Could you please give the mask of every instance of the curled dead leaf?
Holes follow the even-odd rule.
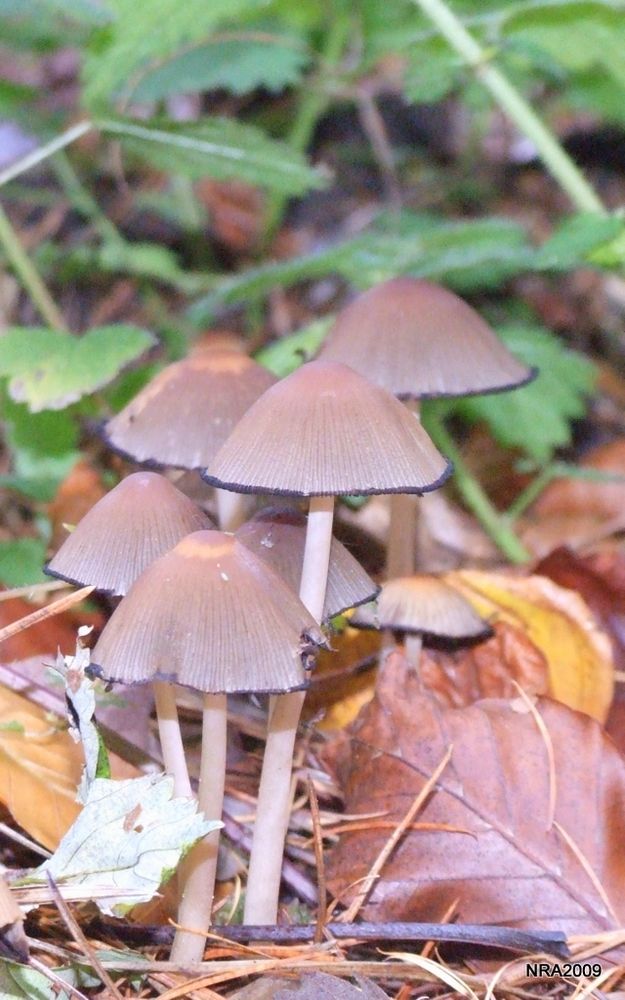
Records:
[[[345,791],[346,809],[352,815],[384,810],[398,822],[450,747],[453,755],[418,817],[419,822],[450,824],[454,829],[408,831],[387,861],[361,915],[368,920],[439,920],[455,900],[460,920],[586,933],[615,928],[625,920],[625,857],[621,848],[625,831],[625,763],[594,719],[543,698],[536,706],[548,737],[549,747],[532,711],[514,712],[509,702],[492,698],[461,709],[444,709],[422,692],[418,679],[400,654],[392,654],[381,669],[375,696],[340,744],[333,766]],[[345,902],[354,896],[354,884],[365,877],[388,838],[388,832],[372,829],[344,834],[328,859],[329,888]],[[555,796],[555,823],[548,821]]]
[[[448,574],[446,579],[463,592],[479,613],[493,622],[505,621],[524,632],[530,640],[546,657],[549,673],[549,695],[571,708],[585,712],[602,722],[606,720],[614,691],[614,670],[610,640],[602,630],[582,597],[577,592],[561,587],[543,576],[514,577],[503,574],[463,570]]]

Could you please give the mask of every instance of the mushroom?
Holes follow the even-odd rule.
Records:
[[[293,507],[269,507],[261,510],[237,530],[236,537],[256,555],[272,567],[291,588],[297,592],[301,578],[304,555],[306,530],[306,517],[301,511]],[[322,618],[324,622],[344,612],[374,599],[380,589],[345,547],[334,536],[331,541],[327,584]]]
[[[507,349],[477,312],[453,292],[426,280],[403,276],[389,280],[361,294],[339,313],[318,355],[323,360],[345,363],[406,402],[415,414],[419,413],[419,400],[499,392],[522,386],[535,377],[536,371],[519,362]],[[411,498],[399,494],[392,497],[387,571],[390,578],[412,573],[415,567],[413,536],[416,509]],[[494,527],[497,517],[484,496],[476,497],[474,488],[472,496],[474,507]],[[504,532],[510,556],[523,559],[522,546],[510,532]],[[461,468],[461,457],[455,451],[452,455],[456,469]],[[450,443],[446,434],[443,447],[448,450]]]
[[[187,358],[166,367],[123,409],[105,425],[104,434],[108,444],[117,452],[136,461],[191,470],[203,468],[209,464],[240,418],[254,401],[276,381],[275,376],[237,349],[211,346],[197,350]],[[220,527],[229,530],[236,528],[243,519],[240,502],[227,494],[216,493]]]
[[[210,519],[164,477],[152,472],[138,472],[128,476],[93,506],[77,525],[45,568],[47,573],[77,585],[94,585],[98,590],[114,595],[124,595],[147,566],[170,549],[187,534],[210,526]],[[178,719],[174,687],[165,681],[153,685],[160,739],[166,771],[173,775],[176,796],[191,796],[191,790]]]
[[[317,361],[306,364],[265,392],[245,414],[204,475],[206,481],[222,489],[309,497],[309,513],[299,597],[318,623],[323,619],[335,494],[411,492],[419,493],[436,488],[449,476],[450,466],[434,447],[418,421],[395,398],[345,365]],[[277,697],[270,706],[267,741],[261,779],[244,917],[246,924],[275,923],[284,843],[289,816],[291,767],[295,738],[303,700],[301,692]]]
[[[295,593],[269,567],[232,536],[216,531],[198,531],[184,538],[174,549],[151,564],[135,583],[104,628],[92,656],[105,679],[131,684],[162,679],[204,692],[199,804],[208,818],[220,817],[222,809],[226,747],[226,694],[236,692],[285,692],[302,688],[306,684],[310,643],[323,643],[322,633]],[[179,914],[179,924],[205,932],[210,923],[219,834],[210,833],[191,853],[184,867],[186,878]],[[171,959],[184,965],[200,961],[205,942],[201,935],[177,931]]]
[[[380,629],[404,632],[404,644],[406,656],[414,670],[418,671],[422,645],[435,640],[468,641],[489,636],[492,632],[490,625],[477,614],[468,600],[453,587],[435,575],[429,574],[420,574],[415,576],[393,579],[384,583],[376,602],[359,607],[350,618],[350,624],[357,628]]]

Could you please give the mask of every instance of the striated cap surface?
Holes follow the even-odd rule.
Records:
[[[128,476],[91,508],[69,535],[45,569],[49,574],[79,585],[93,585],[99,590],[116,595],[126,594],[136,579],[150,563],[173,547],[188,533],[210,527],[210,519],[164,477],[152,472],[139,472]]]
[[[293,508],[270,507],[261,511],[237,530],[236,537],[258,557],[268,564],[296,593],[299,589],[303,562],[307,521],[304,514]],[[323,618],[324,622],[346,610],[372,600],[378,592],[379,588],[345,547],[334,537],[331,544]]]
[[[202,468],[209,464],[238,421],[257,398],[277,380],[273,375],[237,349],[210,347],[199,350],[187,358],[166,367],[121,411],[106,424],[103,434],[111,447],[136,461],[190,469]]]
[[[438,452],[416,417],[394,397],[345,365],[315,360],[304,365],[264,393],[242,418],[203,476],[212,485],[241,492],[271,493],[296,496],[391,493],[395,492],[422,493],[440,486],[452,469]]]
[[[216,531],[200,531],[189,535],[147,568],[109,619],[94,649],[92,659],[106,679],[131,684],[160,679],[175,682],[201,691],[215,693],[250,692],[282,692],[306,686],[311,643],[323,644],[323,633],[295,594],[276,574],[231,535]]]
[[[376,605],[372,604],[357,609],[349,622],[356,627],[373,628],[387,628],[420,633],[441,638],[467,639],[490,633],[490,625],[477,615],[470,603],[454,588],[434,575],[422,574],[416,576],[392,579],[383,584]]]
[[[453,292],[426,280],[400,276],[376,286],[360,295],[339,313],[318,355],[319,359],[347,364],[399,398],[423,398],[450,397],[499,391],[515,388],[531,380],[536,372],[516,359],[477,312]]]

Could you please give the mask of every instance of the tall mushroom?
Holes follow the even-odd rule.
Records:
[[[189,533],[210,527],[209,518],[164,477],[152,472],[140,472],[129,475],[92,507],[70,534],[46,567],[46,573],[79,585],[93,585],[102,592],[117,596],[125,594],[147,566],[170,549]],[[156,681],[153,686],[161,746],[166,771],[173,774],[175,793],[181,796],[191,796],[191,791],[178,719],[174,687],[165,681]]]
[[[164,679],[204,692],[199,805],[209,819],[221,817],[224,783],[226,744],[226,694],[237,692],[285,692],[305,686],[309,642],[324,641],[316,623],[294,593],[272,570],[232,536],[216,531],[199,531],[184,538],[176,547],[146,568],[107,623],[94,650],[93,659],[107,679],[128,684]],[[171,959],[185,966],[199,961],[205,948],[203,935],[210,923],[219,834],[215,831],[194,849],[185,867],[186,881],[180,906],[178,923],[201,933],[177,932]]]
[[[345,365],[317,361],[308,363],[264,393],[239,422],[203,477],[219,489],[309,497],[309,514],[299,596],[317,622],[322,621],[332,533],[334,497],[339,494],[363,494],[428,491],[440,485],[450,473],[449,465],[434,447],[418,421],[398,400]],[[245,922],[255,924],[272,923],[276,920],[283,850],[290,808],[290,778],[295,737],[303,700],[300,692],[275,698],[271,705],[246,899]]]
[[[398,277],[377,285],[357,297],[340,312],[318,355],[320,359],[347,364],[404,401],[415,413],[419,412],[419,400],[499,392],[525,385],[537,373],[518,361],[507,349],[480,315],[457,295],[437,284],[413,277]],[[392,578],[414,573],[414,526],[416,514],[413,500],[398,493],[391,498],[391,524],[389,533],[388,576]],[[521,561],[524,553],[520,544],[511,533],[499,531],[511,557]],[[483,497],[478,509],[495,526],[496,516]],[[455,452],[452,457],[458,469],[461,457]],[[450,442],[445,434],[445,450],[449,450]]]
[[[238,421],[254,401],[276,381],[275,376],[237,349],[226,347],[209,347],[200,349],[185,359],[167,366],[115,416],[105,426],[104,435],[109,445],[119,453],[136,461],[191,470],[203,468],[209,464]],[[223,530],[234,530],[243,520],[240,504],[229,495],[218,492],[216,496],[220,526]]]

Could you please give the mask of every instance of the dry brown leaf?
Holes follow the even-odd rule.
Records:
[[[577,592],[563,588],[543,576],[514,577],[503,574],[463,570],[448,574],[445,579],[461,590],[479,613],[493,622],[505,621],[524,631],[535,646],[545,655],[549,670],[549,694],[569,707],[585,712],[605,723],[613,696],[614,672],[610,640],[600,628],[585,602]]]
[[[74,609],[36,624],[4,641],[0,648],[0,662],[7,663],[28,659],[36,655],[49,655],[53,660],[59,647],[64,652],[71,652],[75,646],[77,628],[82,625],[94,625],[97,629],[102,623],[102,616],[94,613],[87,614],[81,611]],[[27,602],[19,597],[0,602],[0,629],[30,614],[42,605]],[[51,593],[50,600],[58,599],[58,595]]]
[[[613,928],[625,921],[625,763],[595,720],[546,698],[536,704],[552,748],[555,770],[550,772],[548,746],[534,716],[523,703],[489,699],[463,709],[444,709],[422,693],[418,679],[402,656],[394,652],[382,667],[374,700],[363,711],[346,739],[340,740],[335,768],[344,788],[348,813],[357,814],[385,811],[398,822],[451,746],[452,757],[418,818],[419,822],[447,824],[470,833],[425,829],[407,833],[388,860],[362,913],[365,920],[438,920],[455,900],[460,921],[590,933]],[[329,856],[328,877],[331,890],[348,901],[353,883],[365,877],[388,837],[388,831],[372,830],[345,834]],[[556,793],[554,826],[547,829],[553,788]]]
[[[67,525],[75,526],[90,509],[97,502],[105,495],[106,490],[99,473],[83,459],[74,466],[60,486],[53,500],[48,506],[47,512],[51,522],[52,532],[50,546],[53,551],[57,550],[67,537]]]
[[[364,664],[373,665],[381,647],[381,632],[358,630],[348,627],[341,633],[330,637],[331,651],[320,650],[312,677],[312,683],[307,693],[305,708],[307,718],[322,716],[319,722],[320,728],[331,731],[341,729],[356,717],[360,708],[372,698],[375,686],[375,674],[373,670],[361,670]]]

